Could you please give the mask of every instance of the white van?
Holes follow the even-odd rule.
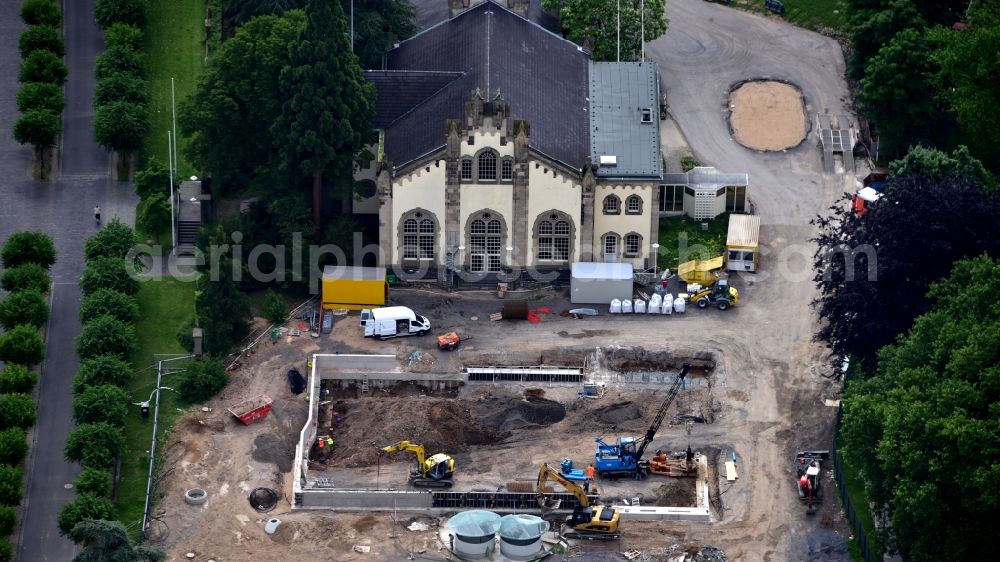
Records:
[[[423,316],[415,314],[412,309],[402,306],[395,306],[372,309],[365,309],[361,311],[361,324],[365,337],[374,337],[380,339],[402,336],[427,334],[431,328],[429,320]]]

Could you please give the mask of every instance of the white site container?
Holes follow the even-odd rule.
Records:
[[[633,313],[633,304],[632,300],[628,299],[624,299],[622,302],[622,313],[624,314]]]
[[[646,314],[646,301],[642,299],[636,299],[633,303],[634,308],[634,312],[638,314]]]
[[[664,296],[661,311],[661,313],[669,315],[673,313],[673,294],[668,293]]]
[[[610,314],[620,314],[622,311],[622,303],[620,299],[613,299],[610,304]]]
[[[678,313],[684,313],[686,308],[686,303],[684,298],[679,297],[674,300],[673,305],[674,311]]]
[[[634,273],[632,264],[626,263],[586,262],[574,262],[571,267],[570,296],[570,302],[574,304],[596,304],[608,302],[617,295],[629,294],[632,290]]]

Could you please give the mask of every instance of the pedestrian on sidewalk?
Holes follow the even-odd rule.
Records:
[[[100,224],[101,220],[101,211],[100,207],[95,205],[94,210],[94,212],[96,223]]]

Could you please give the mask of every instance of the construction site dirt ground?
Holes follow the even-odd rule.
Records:
[[[452,354],[437,353],[432,337],[380,342],[362,339],[355,315],[339,320],[329,338],[286,338],[245,358],[220,396],[178,421],[169,439],[152,530],[175,561],[192,551],[197,561],[294,560],[405,560],[412,552],[429,560],[446,558],[433,530],[408,531],[417,514],[290,512],[291,468],[294,446],[307,415],[307,403],[289,393],[284,371],[293,364],[305,372],[306,356],[319,352],[393,353],[406,366],[414,350],[425,353],[412,368],[448,373],[470,364],[582,361],[580,350],[641,348],[678,357],[713,357],[717,364],[710,379],[712,423],[692,425],[691,448],[737,454],[738,479],[734,484],[719,480],[719,505],[714,522],[624,522],[621,541],[574,546],[574,553],[640,550],[647,560],[665,560],[674,546],[716,545],[733,561],[845,561],[847,533],[832,481],[826,480],[827,498],[816,514],[808,515],[796,496],[792,463],[796,450],[831,448],[836,411],[824,401],[839,398],[840,385],[824,377],[832,369],[824,348],[812,341],[817,321],[809,303],[814,297],[811,236],[816,232],[809,222],[854,185],[850,175],[825,174],[812,138],[785,152],[759,153],[733,142],[726,119],[729,86],[741,80],[774,76],[799,86],[809,112],[849,113],[842,55],[835,41],[775,20],[697,0],[676,0],[668,5],[670,28],[665,36],[646,45],[646,58],[658,64],[663,85],[669,91],[670,111],[698,160],[726,171],[749,173],[753,181],[751,196],[762,219],[760,274],[740,277],[741,305],[724,313],[714,309],[664,317],[589,317],[578,320],[545,314],[539,324],[487,320],[502,304],[489,294],[445,294],[395,290],[392,298],[430,317],[437,333],[451,328],[473,338]],[[483,487],[534,476],[536,463],[570,457],[583,463],[593,452],[593,438],[608,429],[568,408],[566,419],[543,428],[515,430],[521,441],[467,447],[459,456],[459,478],[481,481]],[[224,408],[265,391],[275,399],[272,414],[256,424],[242,427]],[[622,423],[621,432],[645,427],[649,414],[643,391],[614,390],[587,409],[629,400],[643,405],[644,418]],[[283,497],[271,513],[259,513],[249,505],[247,494],[260,485],[280,491]],[[400,457],[378,474],[379,486],[402,485],[407,458]],[[681,446],[688,440],[682,425],[668,425],[657,435],[656,445]],[[386,412],[385,417],[428,415],[424,402],[438,399],[413,396],[402,402],[407,411]],[[202,506],[186,505],[183,492],[195,486],[208,490],[208,501]],[[531,306],[549,305],[557,312],[569,307],[562,297],[546,293]],[[284,522],[275,535],[264,534],[263,523],[273,515]],[[363,439],[379,433],[375,427],[356,432]],[[368,553],[354,552],[354,545],[371,546]],[[514,396],[524,388],[509,388],[503,391]]]

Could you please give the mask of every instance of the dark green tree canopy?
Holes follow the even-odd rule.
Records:
[[[9,393],[0,395],[0,430],[12,428],[17,428],[26,429],[34,425],[36,418],[36,408],[34,400],[30,394],[22,393]],[[7,503],[0,500],[0,504]]]
[[[65,102],[62,89],[59,85],[48,83],[33,83],[29,82],[21,85],[17,95],[17,109],[23,113],[34,109],[39,110],[47,110],[57,114],[61,113],[65,106]]]
[[[221,363],[210,358],[190,363],[186,366],[185,372],[181,374],[178,390],[184,400],[190,403],[195,403],[205,401],[211,398],[226,385],[227,377]]]
[[[82,358],[91,358],[103,355],[113,355],[129,359],[136,346],[135,328],[131,325],[109,316],[101,316],[85,324],[77,341],[77,353]]]
[[[27,367],[13,363],[6,363],[0,373],[0,393],[25,393],[30,394],[37,383],[38,377],[36,373]]]
[[[23,59],[19,74],[19,82],[44,82],[62,85],[65,81],[68,71],[61,57],[51,52],[42,50],[32,52]]]
[[[0,288],[6,291],[11,292],[22,290],[36,290],[40,292],[48,293],[51,282],[47,269],[35,263],[26,263],[5,270],[2,276],[0,276]]]
[[[50,0],[25,0],[21,8],[21,17],[25,24],[30,25],[42,25],[54,27],[59,27],[62,23],[62,12],[60,6]]]
[[[27,325],[19,325],[0,334],[0,361],[8,362],[26,365],[35,365],[41,362],[45,356],[45,347],[37,328]]]
[[[91,494],[80,494],[77,498],[62,506],[57,521],[61,534],[68,536],[73,528],[84,521],[97,519],[102,520],[111,519],[114,514],[114,508],[109,499]]]
[[[960,146],[950,154],[937,149],[928,148],[920,146],[913,146],[904,157],[889,164],[890,173],[895,176],[900,176],[908,174],[922,175],[935,181],[939,181],[957,175],[963,175],[989,190],[995,189],[996,185],[995,179],[979,160],[973,157],[966,146]]]
[[[94,235],[87,239],[84,245],[84,254],[88,261],[98,257],[125,258],[135,245],[137,240],[135,232],[132,228],[115,217],[103,227]]]
[[[119,101],[142,105],[146,103],[148,99],[147,84],[146,80],[136,74],[128,72],[116,72],[97,82],[95,90],[95,107],[104,105]]]
[[[912,0],[895,0],[886,5],[885,9],[863,18],[859,18],[851,28],[852,52],[849,62],[849,69],[853,77],[860,79],[864,74],[865,67],[870,59],[899,32],[911,28],[922,32],[926,27],[926,23]]]
[[[49,314],[49,307],[47,299],[38,290],[22,290],[9,295],[0,302],[0,324],[7,329],[20,325],[27,325],[38,328],[47,322]]]
[[[5,269],[13,268],[28,263],[33,263],[48,269],[56,262],[56,250],[51,237],[41,231],[23,231],[11,235],[4,243],[0,256]]]
[[[123,428],[128,411],[129,400],[125,391],[114,385],[89,386],[74,399],[73,405],[74,419],[79,423],[104,423]]]
[[[610,0],[542,0],[542,5],[545,9],[559,13],[564,37],[592,51],[594,61],[618,61],[619,45],[618,38],[619,4]],[[631,0],[625,0],[620,3],[620,61],[639,60],[641,49],[640,37],[643,23],[645,41],[655,40],[666,32],[668,21],[665,16],[665,0],[649,0],[642,2]],[[644,14],[639,10],[644,7]]]
[[[161,194],[165,196],[169,195],[170,185],[170,176],[166,166],[158,160],[154,158],[147,158],[146,167],[135,174],[134,183],[134,188],[136,193],[141,199],[145,199],[154,194]]]
[[[18,505],[22,497],[22,489],[21,482],[23,474],[19,467],[4,465],[0,465],[0,505]]]
[[[98,56],[95,62],[95,75],[99,83],[117,73],[126,73],[138,76],[143,76],[145,72],[145,62],[141,53],[134,49],[123,46],[116,46],[108,48]]]
[[[32,52],[40,50],[48,51],[61,57],[65,55],[65,45],[61,34],[59,30],[52,26],[42,25],[33,25],[27,27],[20,36],[19,41],[19,47],[22,57]]]
[[[111,479],[110,474],[107,470],[89,467],[83,469],[80,474],[74,482],[74,486],[78,494],[92,494],[101,497],[105,497],[109,495],[111,491]]]
[[[96,0],[94,12],[96,18],[101,27],[106,29],[116,23],[122,23],[139,26],[145,23],[148,0]]]
[[[197,280],[196,310],[198,324],[203,330],[204,348],[210,354],[223,356],[234,345],[245,337],[249,331],[250,311],[248,299],[239,289],[233,280],[232,253],[228,251],[220,256],[219,267],[214,271],[205,271]],[[225,232],[220,224],[210,231],[215,235],[209,239],[211,243],[224,244],[226,239]]]
[[[139,287],[139,283],[133,276],[134,268],[131,262],[123,259],[101,256],[89,260],[80,280],[80,286],[85,296],[103,288],[110,289],[130,295],[137,294]]]
[[[79,313],[81,321],[86,323],[99,317],[107,315],[127,323],[132,323],[138,318],[139,308],[135,297],[111,289],[101,288],[83,298]]]
[[[163,193],[156,193],[146,198],[138,205],[136,213],[136,223],[138,228],[148,235],[153,236],[158,241],[161,234],[171,228],[171,209],[169,200]]]
[[[135,377],[135,373],[129,363],[116,355],[101,355],[91,358],[82,360],[80,368],[74,380],[73,394],[80,395],[87,387],[110,384],[126,390]]]
[[[67,460],[82,463],[85,467],[104,468],[109,468],[124,449],[124,436],[119,428],[105,423],[79,425],[73,429],[67,438],[64,451]]]
[[[145,545],[134,547],[131,542],[127,531],[119,521],[100,519],[84,519],[75,525],[69,533],[69,537],[81,548],[71,562],[163,562],[167,555],[158,549]]]
[[[93,123],[94,131],[97,142],[107,149],[112,151],[128,153],[139,149],[149,128],[148,110],[145,105],[123,101],[116,101],[97,107]]]
[[[61,131],[61,122],[59,116],[51,110],[41,109],[33,109],[22,114],[15,123],[14,130],[14,137],[19,143],[31,145],[38,148],[52,147]]]
[[[7,465],[18,466],[27,454],[28,446],[24,429],[17,427],[0,430],[0,463]],[[0,521],[0,532],[10,532],[6,527],[5,522]]]
[[[136,25],[120,22],[116,22],[104,30],[105,47],[121,47],[133,50],[138,50],[142,48],[143,33],[142,29]]]
[[[915,562],[990,559],[994,548],[987,539],[999,510],[997,502],[989,492],[1000,475],[1000,428],[996,422],[1000,404],[1000,315],[996,297],[1000,289],[1000,263],[982,256],[957,263],[951,275],[932,286],[930,297],[935,303],[931,311],[917,319],[908,335],[881,351],[876,375],[866,380],[850,381],[845,395],[842,437],[851,461],[864,470],[869,496],[875,506],[885,505],[892,531],[891,540],[904,558]]]

